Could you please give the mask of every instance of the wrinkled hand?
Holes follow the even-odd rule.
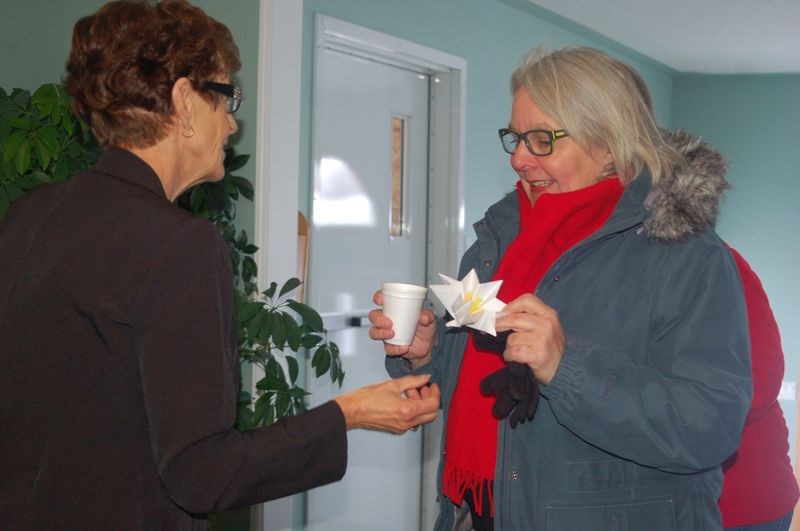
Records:
[[[406,376],[363,387],[335,398],[343,412],[348,429],[358,428],[382,431],[399,434],[417,426],[431,422],[436,418],[440,406],[441,394],[437,384],[427,385],[430,374]]]
[[[539,400],[539,386],[530,368],[525,364],[510,361],[506,366],[484,378],[480,384],[480,389],[484,394],[497,396],[493,408],[493,414],[500,419],[508,417],[511,429],[516,428],[517,425],[533,419]]]
[[[430,360],[432,348],[436,333],[436,319],[434,313],[428,309],[423,309],[420,315],[414,338],[411,345],[392,345],[384,342],[384,350],[387,356],[400,356],[410,361],[413,369],[425,364]],[[393,337],[392,321],[384,315],[382,309],[374,309],[368,315],[368,319],[373,326],[369,329],[369,335],[371,339],[384,341]],[[383,304],[382,294],[379,289],[373,296],[373,300],[378,306]]]
[[[530,367],[536,380],[541,384],[548,385],[554,376],[562,358],[564,347],[564,335],[558,315],[555,309],[546,305],[542,300],[531,294],[524,294],[506,305],[503,316],[497,319],[495,328],[499,331],[510,331],[503,354],[505,361],[523,363]]]

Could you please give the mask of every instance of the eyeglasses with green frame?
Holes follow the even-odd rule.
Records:
[[[204,88],[216,92],[225,96],[226,112],[233,114],[239,109],[244,98],[243,91],[240,87],[230,84],[209,81],[205,81],[200,85]]]
[[[566,130],[550,130],[534,129],[522,133],[510,128],[501,128],[498,132],[504,152],[512,155],[522,139],[531,154],[538,156],[547,156],[553,153],[555,141],[569,135]]]

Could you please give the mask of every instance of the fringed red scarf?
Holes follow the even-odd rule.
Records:
[[[563,253],[598,229],[610,216],[623,191],[623,185],[616,176],[582,189],[566,193],[541,195],[532,206],[521,185],[517,182],[517,191],[520,207],[520,232],[505,253],[492,280],[504,280],[497,296],[501,301],[510,302],[525,293],[533,293],[544,274]],[[493,515],[492,484],[495,472],[499,423],[492,413],[494,397],[481,394],[479,386],[482,379],[503,367],[505,362],[500,355],[476,349],[471,332],[466,346],[456,388],[453,395],[447,421],[443,493],[456,504],[461,505],[466,491],[472,491],[476,513],[481,516],[487,495]]]

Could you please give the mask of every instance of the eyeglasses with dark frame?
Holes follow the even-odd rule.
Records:
[[[534,129],[522,133],[510,128],[501,128],[498,132],[504,151],[509,154],[513,154],[520,141],[523,140],[530,153],[536,156],[547,156],[553,153],[555,141],[569,135],[566,130],[550,130]]]
[[[233,114],[239,109],[244,98],[242,88],[231,84],[208,81],[205,81],[200,84],[204,88],[216,92],[225,96],[226,112]]]

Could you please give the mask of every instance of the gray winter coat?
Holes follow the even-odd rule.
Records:
[[[551,383],[542,387],[536,418],[511,430],[506,420],[500,423],[494,488],[495,530],[708,530],[722,528],[717,503],[723,481],[719,464],[736,450],[752,394],[746,313],[737,267],[722,240],[713,232],[720,196],[725,187],[723,158],[698,141],[678,133],[674,140],[687,156],[688,165],[654,189],[646,171],[628,185],[609,220],[597,231],[562,255],[545,275],[534,293],[557,311],[567,339],[562,361]],[[458,278],[474,268],[482,281],[490,280],[505,250],[518,234],[518,202],[513,192],[488,209],[484,218],[473,225],[478,239],[464,255]],[[415,372],[430,372],[441,387],[445,425],[467,337],[467,331],[441,325],[432,361]],[[442,495],[440,462],[438,530],[459,529],[464,511]],[[394,377],[411,372],[405,359],[387,358],[387,368]]]

